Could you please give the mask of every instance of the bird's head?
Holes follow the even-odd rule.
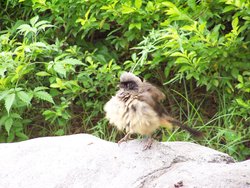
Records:
[[[127,90],[137,90],[139,86],[142,82],[140,78],[134,75],[133,73],[129,72],[124,72],[120,77],[120,79],[119,88]]]

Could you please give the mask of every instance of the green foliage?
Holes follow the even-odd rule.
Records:
[[[49,44],[44,41],[39,41],[40,34],[43,34],[45,28],[53,27],[46,21],[39,21],[37,16],[29,20],[30,24],[21,24],[17,29],[13,36],[7,31],[1,37],[1,68],[0,91],[0,105],[6,109],[1,112],[1,124],[5,129],[1,129],[1,140],[10,141],[17,139],[28,139],[28,133],[24,131],[25,126],[21,123],[27,121],[24,117],[38,125],[38,120],[32,118],[40,112],[51,125],[49,129],[49,134],[61,135],[69,133],[68,125],[71,118],[70,109],[72,105],[84,105],[86,101],[83,99],[77,104],[77,98],[92,96],[96,95],[97,89],[104,95],[99,95],[100,99],[108,92],[107,88],[114,76],[106,77],[108,76],[96,74],[99,73],[108,74],[115,70],[119,71],[120,67],[111,60],[107,63],[105,58],[100,52],[96,58],[95,51],[91,52],[85,51],[84,54],[75,46],[62,50],[62,43],[57,40],[56,43]],[[91,103],[86,106],[86,111],[95,108],[90,106],[94,103]],[[103,88],[99,83],[100,79],[108,86]],[[15,128],[18,119],[20,123]],[[16,38],[21,38],[19,43]],[[100,104],[98,110],[102,108]]]
[[[197,88],[206,87],[206,91],[208,95],[202,94],[204,98],[203,103],[207,100],[211,100],[209,95],[213,95],[217,101],[210,101],[216,103],[217,113],[208,111],[215,111],[207,106],[201,107],[206,109],[208,115],[212,115],[216,120],[211,124],[205,124],[208,131],[211,128],[216,130],[209,133],[212,140],[217,139],[216,146],[210,143],[204,143],[209,145],[230,153],[230,154],[241,158],[243,153],[249,155],[250,151],[248,146],[249,142],[249,114],[249,97],[250,99],[249,91],[250,87],[249,82],[250,59],[249,52],[249,32],[250,27],[249,16],[249,2],[241,1],[234,3],[231,1],[221,1],[208,3],[205,1],[198,4],[189,0],[188,6],[181,3],[162,2],[167,7],[166,12],[169,17],[162,25],[162,29],[150,32],[139,45],[136,49],[140,50],[140,56],[134,68],[148,66],[149,69],[155,69],[163,63],[168,62],[162,74],[170,80],[164,83],[169,86],[174,83],[186,80],[189,88],[189,92],[194,101],[199,101],[196,92]],[[188,120],[192,119],[189,114],[185,116]],[[204,122],[199,122],[198,125],[204,126]],[[175,75],[171,75],[170,70],[174,71]],[[200,12],[204,9],[206,13]],[[195,17],[198,13],[199,17]],[[190,106],[190,103],[186,105]]]
[[[108,140],[117,140],[121,135],[109,126],[103,115],[103,105],[115,92],[119,74],[124,70],[129,70],[144,77],[157,85],[163,85],[163,89],[167,96],[166,106],[171,114],[190,126],[197,127],[206,133],[206,138],[198,142],[228,153],[239,159],[250,157],[250,130],[249,126],[250,108],[250,58],[249,54],[250,4],[247,0],[189,1],[157,0],[146,1],[138,0],[114,0],[102,1],[92,0],[84,1],[76,0],[72,1],[60,0],[8,0],[0,3],[0,116],[0,142],[11,142],[39,136],[72,134],[82,132],[88,132]],[[161,130],[156,133],[156,137],[161,140],[192,140],[188,134],[178,131],[170,133],[165,130]]]

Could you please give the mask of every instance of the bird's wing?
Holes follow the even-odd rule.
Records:
[[[165,108],[162,103],[162,99],[163,101],[165,98],[165,96],[163,92],[162,92],[156,87],[151,84],[146,82],[147,83],[143,83],[139,88],[138,100],[144,101],[145,102],[154,109],[154,110],[159,116],[160,121],[162,126],[166,127],[171,129],[173,125],[177,126],[184,130],[188,131],[190,133],[195,136],[200,137],[203,135],[201,132],[194,129],[185,125],[184,125],[179,121],[174,118],[170,117],[167,112]]]
[[[164,93],[161,91],[155,86],[147,82],[143,82],[140,86],[140,91],[138,92],[143,93],[147,93],[152,96],[152,98],[158,102],[159,102],[163,101],[166,97]]]
[[[166,110],[162,104],[162,102],[165,98],[165,94],[156,87],[151,84],[147,82],[143,82],[140,86],[139,88],[138,95],[138,100],[143,101],[145,102],[155,110],[159,116],[162,116],[163,114],[167,114]]]

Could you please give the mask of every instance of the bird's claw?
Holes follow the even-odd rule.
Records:
[[[132,139],[130,136],[130,134],[126,134],[122,139],[118,141],[118,145],[119,147],[121,143],[126,142],[127,142],[127,141]]]
[[[153,139],[152,138],[148,138],[146,141],[146,143],[143,148],[143,152],[144,151],[151,148],[151,147],[153,143]]]

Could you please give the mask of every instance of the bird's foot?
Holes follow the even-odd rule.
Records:
[[[146,143],[143,148],[143,152],[144,151],[151,148],[152,145],[154,140],[150,137],[146,139]]]
[[[122,139],[118,141],[118,147],[121,143],[126,142],[128,142],[126,141],[133,139],[129,136],[131,136],[129,133],[125,135]]]

